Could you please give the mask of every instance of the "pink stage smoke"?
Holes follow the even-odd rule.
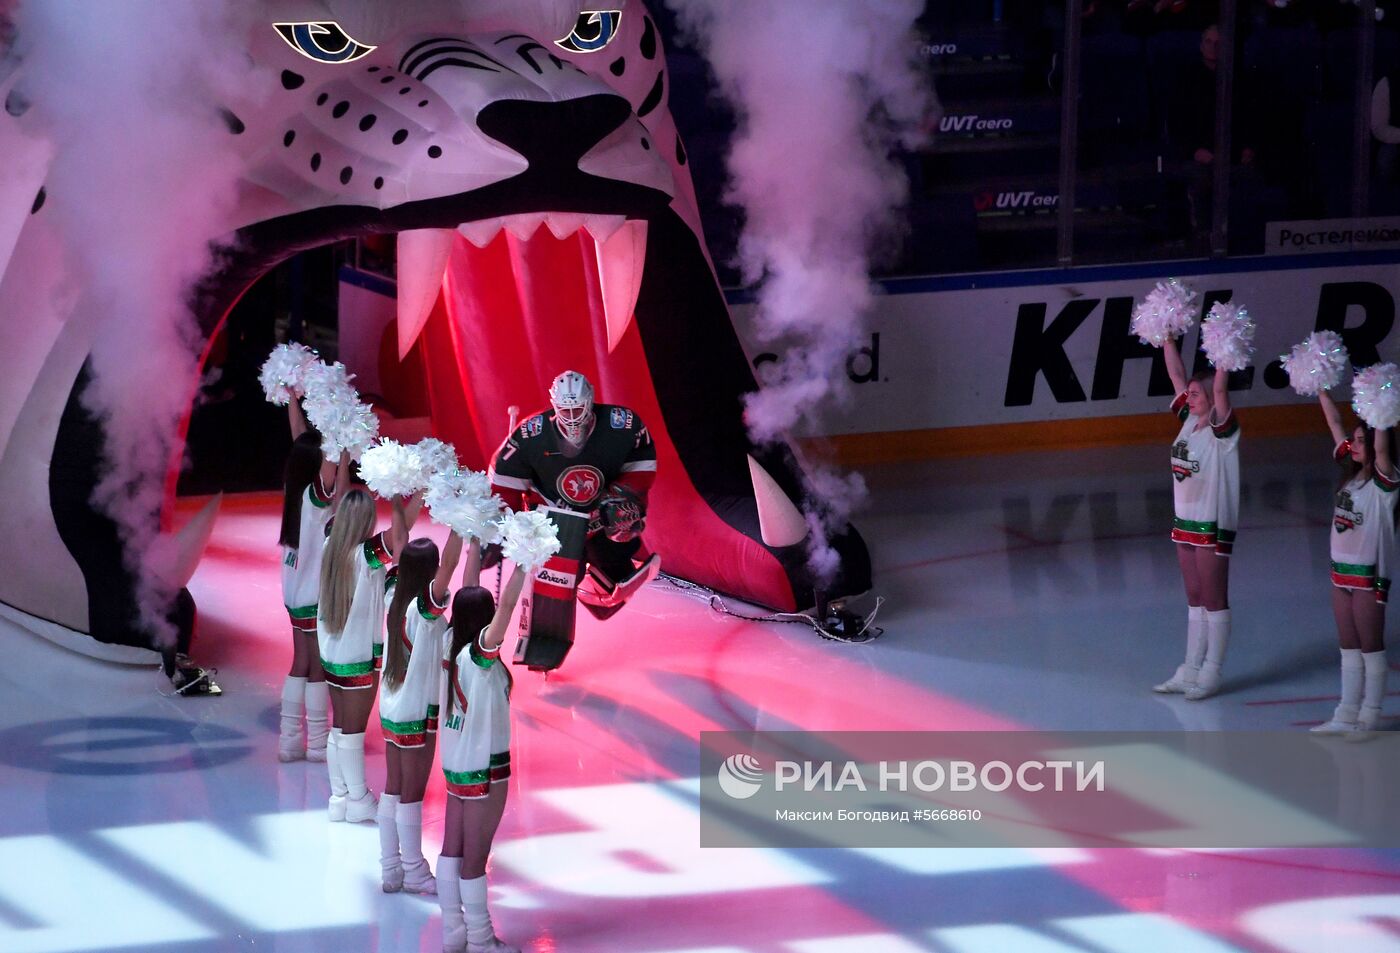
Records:
[[[684,30],[695,36],[739,122],[728,160],[730,179],[727,200],[745,212],[738,259],[746,283],[759,283],[757,332],[764,340],[780,342],[787,356],[764,372],[763,389],[749,398],[746,417],[752,438],[762,443],[820,415],[873,303],[870,281],[871,255],[896,235],[908,187],[903,171],[890,155],[895,144],[913,144],[935,104],[931,86],[916,66],[917,39],[912,27],[923,6],[920,0],[870,0],[860,3],[800,3],[782,0],[666,0],[679,14]],[[839,528],[865,492],[860,478],[809,472],[808,521],[820,528]],[[836,555],[813,533],[812,568],[821,578],[834,571]]]
[[[244,100],[263,78],[252,75],[245,48],[249,4],[148,0],[95,3],[25,1],[14,12],[22,94],[32,105],[22,120],[55,145],[55,157],[46,183],[47,207],[70,257],[65,264],[76,293],[68,322],[94,329],[88,406],[105,423],[107,468],[94,500],[116,521],[125,538],[128,564],[139,575],[141,622],[168,641],[172,634],[164,613],[175,590],[159,545],[156,519],[180,424],[197,382],[199,336],[186,302],[192,283],[211,266],[211,251],[202,237],[226,232],[239,170],[219,107],[236,90]]]

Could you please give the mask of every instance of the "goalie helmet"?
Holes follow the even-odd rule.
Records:
[[[579,372],[568,370],[555,377],[549,389],[549,398],[555,413],[555,421],[562,435],[572,444],[581,444],[593,421],[593,409],[594,391],[588,380]]]

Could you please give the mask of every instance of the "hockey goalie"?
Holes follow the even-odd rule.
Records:
[[[660,570],[658,555],[642,556],[647,494],[656,474],[656,449],[645,425],[632,410],[621,406],[594,403],[594,391],[588,380],[578,372],[567,370],[554,379],[549,390],[550,409],[528,417],[507,437],[492,462],[490,474],[493,489],[512,510],[543,509],[558,528],[561,550],[536,572],[522,604],[515,662],[538,672],[559,668],[572,645],[577,601],[600,619],[608,619]]]

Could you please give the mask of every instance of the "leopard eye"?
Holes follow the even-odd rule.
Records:
[[[324,63],[347,63],[360,59],[378,47],[361,43],[350,37],[335,21],[324,22],[274,23],[273,27],[288,45],[306,57]]]
[[[555,41],[558,46],[570,52],[584,52],[588,53],[601,51],[616,37],[622,11],[589,11],[581,13],[572,31],[565,38]]]

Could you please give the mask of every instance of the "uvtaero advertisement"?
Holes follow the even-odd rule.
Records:
[[[891,283],[881,296],[838,376],[829,410],[809,432],[823,434],[869,433],[1150,413],[1165,410],[1173,393],[1160,350],[1144,344],[1130,331],[1133,308],[1160,278],[930,291],[906,291],[919,283]],[[1232,402],[1243,407],[1301,402],[1289,386],[1279,358],[1315,330],[1338,330],[1357,366],[1400,357],[1393,329],[1400,282],[1400,265],[1369,265],[1193,275],[1187,269],[1177,276],[1198,292],[1196,325],[1178,344],[1188,356],[1186,365],[1208,366],[1199,349],[1199,320],[1218,301],[1245,307],[1257,325],[1254,366],[1231,376]],[[752,329],[755,304],[733,305],[736,324],[760,379],[783,351],[783,343],[760,341]]]

